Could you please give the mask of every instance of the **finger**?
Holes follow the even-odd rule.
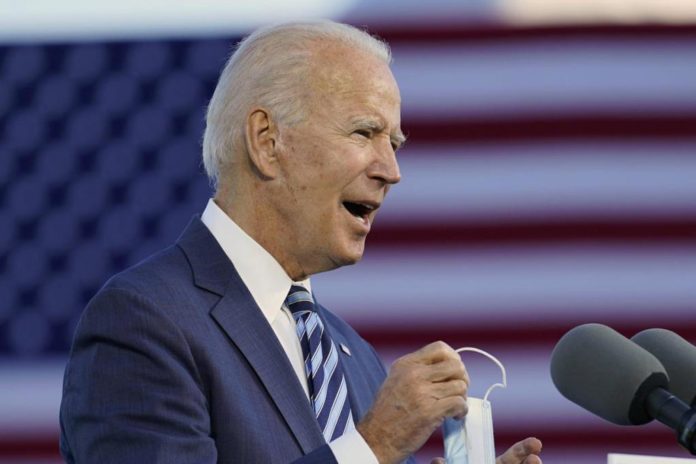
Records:
[[[522,462],[526,463],[525,458],[531,458],[531,455],[539,454],[542,448],[542,444],[540,440],[532,437],[529,437],[515,444],[496,460],[496,464],[518,464]],[[535,461],[532,461],[528,464],[531,464]]]
[[[461,396],[451,396],[438,400],[436,403],[434,412],[439,418],[452,417],[460,419],[466,415],[468,411],[468,405],[465,398]]]
[[[468,384],[463,380],[450,380],[450,381],[434,383],[429,387],[430,393],[433,397],[439,400],[444,398],[458,396],[466,399],[468,390]]]
[[[539,454],[542,450],[543,445],[541,441],[534,437],[529,437],[522,441],[523,448],[525,453],[532,455],[533,454]]]
[[[438,457],[440,458],[434,458],[431,462],[431,464],[446,464],[446,462],[444,458]]]
[[[465,366],[459,358],[454,359],[448,359],[428,365],[424,371],[425,379],[434,382],[438,382],[457,379],[465,380],[468,385],[469,381],[469,377]]]
[[[413,354],[416,361],[427,364],[431,364],[443,361],[449,359],[455,359],[460,360],[459,356],[454,349],[444,342],[442,341],[438,341],[427,345],[414,353]]]
[[[529,455],[523,462],[523,464],[542,464],[542,460],[536,455]]]

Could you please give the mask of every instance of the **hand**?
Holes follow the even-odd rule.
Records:
[[[541,451],[542,447],[541,441],[535,438],[530,437],[518,442],[511,447],[503,454],[496,459],[496,464],[541,464],[542,462],[538,455]]]
[[[442,423],[446,417],[463,418],[467,412],[466,396],[469,382],[468,374],[458,354],[449,346],[443,342],[435,342],[413,353],[407,355],[395,361],[371,408],[363,419],[356,427],[376,456],[381,464],[388,464],[400,462],[421,447],[430,436]]]
[[[541,459],[537,456],[541,451],[542,447],[542,442],[535,438],[528,438],[517,443],[496,459],[496,464],[540,464],[542,463]],[[436,458],[431,461],[431,464],[446,464],[445,458]]]

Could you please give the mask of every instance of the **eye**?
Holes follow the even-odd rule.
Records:
[[[353,133],[365,138],[370,138],[372,134],[371,131],[370,131],[366,129],[357,129],[359,130],[355,130]]]

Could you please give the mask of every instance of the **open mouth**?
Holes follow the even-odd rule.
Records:
[[[348,201],[342,203],[344,207],[350,214],[366,223],[368,218],[368,216],[372,211],[376,209],[374,206],[363,203],[355,202],[346,202]]]

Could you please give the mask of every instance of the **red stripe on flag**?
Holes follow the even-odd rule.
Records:
[[[529,436],[541,439],[543,446],[541,457],[544,458],[544,452],[557,455],[566,453],[569,457],[576,451],[595,452],[604,458],[608,452],[647,454],[655,454],[655,450],[675,456],[688,457],[688,452],[679,446],[673,431],[665,426],[655,423],[642,427],[613,425],[608,423],[598,422],[598,427],[569,429],[561,427],[555,427],[551,424],[544,428],[531,428],[525,425],[524,416],[533,415],[535,411],[528,411],[521,404],[519,425],[512,429],[495,427],[495,440],[497,452],[502,453],[509,446]],[[441,434],[435,433],[417,455],[423,459],[429,459],[443,455],[443,444]]]
[[[488,346],[492,344],[522,348],[551,348],[570,329],[580,324],[592,322],[605,323],[624,335],[630,337],[641,331],[651,327],[659,327],[674,331],[687,340],[696,341],[696,322],[665,321],[660,318],[659,308],[652,314],[638,321],[614,321],[593,319],[583,320],[581,307],[576,311],[564,310],[565,315],[578,314],[577,320],[554,324],[544,323],[543,318],[533,316],[525,326],[523,321],[497,323],[491,320],[487,326],[478,321],[466,324],[463,320],[461,324],[449,319],[441,323],[426,323],[422,321],[413,325],[401,323],[390,326],[379,326],[358,322],[351,324],[359,334],[379,350],[400,349],[406,346],[423,346],[437,340],[442,340],[453,346],[462,345]],[[684,315],[694,314],[695,306],[691,308],[684,308]],[[403,308],[404,313],[411,312],[410,308]]]
[[[43,458],[47,459],[59,457],[59,437],[58,432],[48,432],[40,434],[29,433],[25,435],[13,432],[3,431],[0,437],[0,458],[11,458],[15,459],[24,458]]]
[[[692,24],[678,25],[656,24],[623,25],[617,24],[561,25],[514,27],[502,25],[485,25],[456,23],[446,24],[398,24],[392,25],[384,25],[376,24],[369,27],[370,32],[378,35],[394,46],[401,43],[435,44],[456,43],[516,42],[542,39],[571,40],[589,38],[650,40],[683,38],[696,38],[696,25]]]
[[[549,115],[507,119],[505,117],[486,119],[473,119],[460,116],[453,118],[439,119],[435,117],[424,119],[405,118],[403,126],[410,139],[422,143],[499,143],[536,140],[589,139],[630,140],[657,139],[689,139],[696,140],[696,114],[661,114],[652,113],[646,117],[628,113],[624,115]]]
[[[496,427],[495,438],[498,450],[502,450],[506,447],[528,436],[535,436],[542,440],[545,450],[549,452],[561,452],[565,449],[576,449],[580,447],[590,449],[622,450],[636,452],[649,452],[655,449],[673,448],[675,453],[686,452],[679,447],[672,431],[658,424],[641,427],[624,427],[601,424],[597,427],[570,430],[549,425],[543,428],[531,428],[522,421],[513,429]],[[17,461],[32,459],[59,459],[58,439],[56,435],[50,433],[43,436],[34,436],[30,438],[0,436],[0,459],[13,459]],[[436,431],[418,455],[435,457],[442,455],[442,435]],[[533,411],[525,411],[521,414],[533,414]]]
[[[640,219],[617,222],[590,220],[582,221],[514,224],[487,224],[459,222],[448,222],[444,219],[438,223],[425,224],[401,223],[377,223],[368,239],[369,246],[392,247],[414,246],[433,248],[459,246],[474,246],[496,244],[549,244],[563,242],[583,243],[588,242],[646,243],[665,242],[673,243],[679,241],[696,245],[696,220],[683,218],[651,220]]]

